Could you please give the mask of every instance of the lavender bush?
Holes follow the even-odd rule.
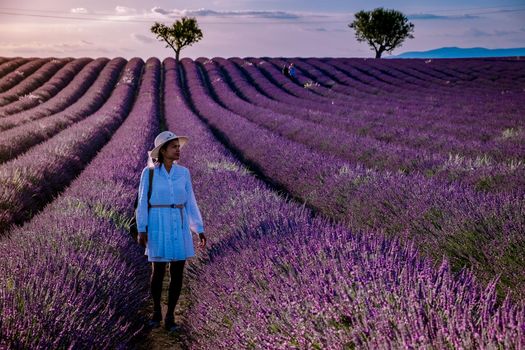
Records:
[[[60,112],[70,107],[79,100],[94,83],[104,67],[108,64],[109,60],[106,58],[98,58],[85,66],[75,77],[72,81],[68,84],[53,98],[44,102],[36,107],[25,110],[16,110],[14,115],[4,115],[4,118],[0,118],[0,130],[2,131],[22,125],[22,124]],[[102,80],[99,80],[96,85],[104,84]],[[11,105],[5,107],[7,111]],[[25,109],[25,103],[21,107]],[[30,104],[28,107],[32,107]]]
[[[7,80],[7,76],[11,73],[17,68],[30,61],[36,59],[34,58],[27,58],[17,57],[15,58],[6,60],[6,62],[3,62],[0,66],[0,76],[2,81]],[[2,92],[5,90],[1,90],[0,92]],[[2,83],[5,84],[5,82]]]
[[[103,106],[112,93],[123,68],[125,63],[124,59],[118,58],[109,63],[101,73],[98,83],[91,86],[90,88],[79,102],[57,113],[46,118],[41,118],[31,123],[26,123],[20,126],[0,133],[2,139],[0,142],[0,162],[4,162],[17,156],[29,149],[34,145],[46,140],[67,127],[90,116]],[[136,67],[127,67],[133,69],[139,69]]]
[[[69,127],[0,167],[4,197],[0,204],[8,224],[32,219],[21,227],[12,227],[0,241],[0,348],[133,348],[143,333],[148,271],[143,252],[125,233],[144,157],[159,130],[161,97],[166,127],[191,139],[182,152],[182,164],[189,167],[209,237],[209,250],[188,263],[189,308],[184,323],[190,348],[299,348],[499,348],[520,349],[525,347],[524,274],[525,193],[523,183],[523,121],[520,114],[525,77],[515,73],[524,63],[510,60],[390,61],[384,63],[357,59],[297,59],[299,85],[284,78],[278,69],[284,59],[223,59],[162,62],[152,58],[146,63],[140,88],[136,88],[144,63],[132,59],[106,104],[90,117]],[[40,105],[18,105],[21,112],[1,119],[13,121],[24,116],[18,125],[78,106],[72,102],[86,92],[77,74],[64,90]],[[0,59],[0,80],[20,67],[35,68],[35,59]],[[108,60],[94,60],[81,71],[92,83]],[[29,73],[13,87],[22,91],[32,78]],[[319,77],[319,86],[300,85]],[[298,200],[301,204],[279,196],[275,190]],[[46,104],[56,110],[40,108]]]
[[[11,224],[18,224],[30,218],[34,212],[51,200],[53,195],[64,188],[83,168],[86,164],[107,141],[123,121],[133,104],[137,82],[137,76],[141,71],[143,64],[142,60],[132,59],[127,65],[117,85],[108,100],[101,109],[88,118],[66,129],[47,141],[36,146],[22,156],[4,164],[0,165],[0,223],[0,232],[5,232]],[[121,58],[122,62],[116,64],[117,73],[126,61]]]
[[[18,99],[18,98],[33,91],[49,80],[55,73],[67,63],[74,59],[68,58],[66,59],[56,60],[52,60],[46,63],[26,79],[14,87],[0,94],[0,106],[4,106]]]
[[[80,349],[95,348],[106,349],[129,348],[141,333],[145,318],[142,312],[147,296],[148,266],[139,247],[124,231],[132,210],[133,199],[141,171],[146,161],[145,156],[158,132],[159,118],[160,61],[151,58],[146,63],[136,100],[129,115],[107,144],[68,189],[28,223],[11,231],[9,237],[0,240],[2,250],[0,264],[0,347],[41,349],[76,348]],[[121,86],[138,84],[141,77],[141,69],[129,71],[128,80],[121,82]],[[134,67],[142,67],[143,63],[133,59]]]
[[[231,91],[231,87],[226,84],[225,76],[220,73],[213,61],[203,59],[198,61],[205,70],[204,75],[219,103],[235,113],[244,117],[257,124],[291,140],[301,143],[325,153],[332,154],[352,163],[358,163],[372,169],[377,169],[410,173],[416,172],[432,176],[443,181],[457,180],[476,188],[480,181],[489,176],[507,180],[491,187],[491,191],[510,190],[514,188],[525,188],[525,167],[518,165],[512,169],[508,164],[494,163],[490,161],[471,167],[463,167],[458,164],[465,164],[468,160],[462,159],[459,163],[451,162],[450,156],[432,153],[403,146],[382,142],[370,137],[361,136],[346,132],[337,128],[334,122],[334,128],[296,118],[288,112],[286,116],[271,109],[272,105],[268,103],[260,94],[250,94],[250,103],[237,96],[247,90],[238,88]],[[248,86],[246,82],[236,79],[236,83],[243,87]],[[257,108],[258,104],[268,108]],[[316,137],[323,134],[326,137]]]
[[[419,249],[438,260],[444,254],[450,257],[453,268],[457,270],[466,265],[474,268],[479,278],[487,282],[501,271],[503,276],[498,287],[501,294],[508,288],[512,288],[518,297],[524,294],[522,263],[523,232],[525,227],[523,200],[525,195],[522,190],[514,193],[488,194],[477,193],[458,184],[443,184],[416,174],[408,176],[397,173],[380,173],[343,161],[332,155],[323,154],[297,143],[286,140],[227,110],[215,103],[207,94],[191,61],[183,59],[182,63],[187,75],[187,85],[195,108],[227,144],[264,176],[266,180],[285,190],[320,213],[342,222],[355,229],[372,229],[396,236],[401,235],[417,241]]]
[[[86,58],[78,58],[66,64],[64,61],[57,73],[41,86],[40,86],[28,93],[24,94],[18,94],[17,97],[18,100],[10,103],[6,106],[0,107],[0,117],[4,117],[36,106],[48,100],[64,89],[67,84],[74,78],[85,65],[92,61],[92,59]],[[51,63],[58,64],[58,62],[49,62]]]
[[[51,60],[50,58],[35,58],[25,63],[20,66],[14,71],[8,74],[3,76],[0,80],[0,93],[3,93],[12,88],[18,84],[32,74],[43,65]]]
[[[183,163],[191,168],[199,203],[206,217],[211,245],[209,256],[189,269],[192,306],[187,317],[193,348],[254,348],[347,348],[476,347],[488,348],[495,347],[521,348],[524,343],[524,307],[512,305],[508,299],[501,305],[497,304],[493,282],[483,289],[468,270],[454,278],[446,261],[437,268],[419,256],[411,245],[385,239],[380,233],[354,232],[314,216],[303,208],[276,196],[251,176],[232,155],[221,147],[185,103],[175,61],[168,58],[165,62],[165,117],[169,128],[190,137],[190,143],[183,150]],[[194,97],[193,76],[186,74],[185,83]],[[192,99],[197,109],[204,101]]]

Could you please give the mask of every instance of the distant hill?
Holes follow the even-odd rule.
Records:
[[[436,49],[427,51],[418,51],[406,52],[396,56],[388,56],[388,58],[462,58],[485,57],[497,57],[520,56],[525,56],[525,48],[489,49],[480,47],[472,48],[446,47]]]

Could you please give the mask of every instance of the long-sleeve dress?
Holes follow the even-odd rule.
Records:
[[[177,164],[172,164],[169,174],[163,164],[155,166],[154,171],[152,190],[150,201],[151,205],[174,205],[184,204],[184,208],[154,207],[148,208],[149,167],[147,167],[142,171],[139,188],[139,194],[137,212],[137,226],[139,232],[147,232],[148,239],[145,253],[149,261],[160,262],[167,262],[177,260],[184,260],[195,255],[191,232],[198,234],[204,232],[203,221],[195,197],[192,186],[190,173],[188,169]]]

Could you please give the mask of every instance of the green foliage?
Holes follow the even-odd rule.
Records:
[[[100,203],[96,203],[93,208],[94,214],[98,217],[103,219],[107,219],[111,220],[116,227],[120,229],[125,229],[123,230],[129,231],[132,218],[120,213],[118,211]]]
[[[329,322],[330,325],[338,330],[343,330],[347,331],[351,329],[353,324],[353,322],[350,316],[342,314],[339,319],[331,319]]]
[[[282,331],[277,323],[272,323],[268,325],[268,329],[267,329],[270,334],[278,334]]]
[[[229,329],[231,329],[233,326],[233,321],[229,318],[226,316],[224,316],[222,321],[225,326]]]
[[[195,18],[182,17],[181,19],[176,21],[171,27],[165,25],[157,22],[150,28],[151,32],[156,35],[157,39],[166,42],[166,47],[170,47],[176,52],[176,60],[179,61],[180,52],[185,46],[190,46],[203,38],[203,34],[201,30],[198,26],[197,21]]]
[[[506,180],[504,176],[499,174],[494,174],[496,175],[490,175],[482,176],[475,184],[475,188],[477,191],[484,192],[489,192],[491,191]]]
[[[361,11],[355,14],[355,20],[347,26],[355,30],[356,37],[359,42],[366,42],[376,51],[376,58],[381,58],[382,52],[391,52],[402,44],[406,38],[415,38],[412,34],[414,30],[414,24],[410,23],[405,15],[398,11],[380,8],[377,8],[371,11]]]

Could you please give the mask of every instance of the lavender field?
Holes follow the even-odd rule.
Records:
[[[143,338],[147,319],[149,267],[142,250],[127,234],[139,178],[155,135],[166,128],[191,139],[182,152],[181,164],[189,168],[209,241],[207,250],[189,263],[185,280],[188,290],[184,329],[189,349],[525,349],[525,61],[514,58],[420,60],[382,60],[346,58],[227,58],[172,59],[44,58],[0,57],[0,348],[135,348]],[[297,66],[297,78],[292,80],[281,74],[281,66],[292,62]]]

